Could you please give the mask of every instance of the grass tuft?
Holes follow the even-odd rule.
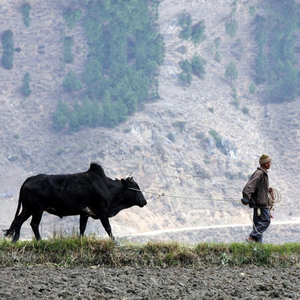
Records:
[[[98,239],[94,236],[81,238],[75,235],[70,237],[59,236],[48,240],[38,241],[19,241],[13,245],[9,239],[0,239],[0,267],[8,267],[16,265],[40,265],[66,267],[72,267],[79,266],[83,267],[94,266],[119,267],[127,266],[132,267],[181,267],[204,268],[214,266],[240,266],[251,265],[271,267],[279,266],[284,267],[288,267],[294,265],[299,265],[300,253],[300,244],[291,243],[282,245],[237,243],[227,244],[201,243],[195,245],[191,245],[177,242],[149,242],[145,244],[134,244],[123,240],[121,246],[117,246],[110,239]]]

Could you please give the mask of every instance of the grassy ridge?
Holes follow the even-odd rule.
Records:
[[[37,265],[68,267],[82,266],[85,267],[99,265],[109,267],[120,267],[124,266],[139,267],[187,267],[200,268],[212,266],[238,266],[253,265],[273,267],[278,266],[286,267],[294,265],[299,265],[300,257],[300,244],[285,244],[281,245],[236,243],[228,244],[215,244],[201,243],[194,245],[189,245],[176,242],[150,242],[146,244],[140,244],[124,243],[120,246],[116,246],[113,242],[107,239],[101,240],[91,237],[80,238],[76,237],[64,237],[41,241],[18,241],[15,245],[5,239],[0,240],[0,267],[7,267],[17,265]]]

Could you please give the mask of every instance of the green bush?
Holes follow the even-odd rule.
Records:
[[[32,9],[31,5],[28,3],[24,3],[21,8],[21,13],[22,11],[24,25],[27,27],[29,27],[31,22],[30,13]]]
[[[189,13],[185,12],[181,13],[183,14],[180,14],[178,21],[179,25],[182,29],[185,28],[190,27],[192,23],[191,15]]]
[[[221,44],[221,38],[219,37],[215,39],[214,42],[216,49],[218,49]]]
[[[238,24],[237,20],[233,19],[229,21],[228,20],[225,24],[225,27],[227,35],[228,35],[232,38],[236,35],[238,28]]]
[[[64,81],[63,82],[63,87],[69,92],[74,91],[78,91],[82,89],[82,86],[80,80],[77,79],[75,74],[74,71],[69,71]]]
[[[256,90],[255,86],[252,82],[249,87],[249,92],[250,94],[254,94],[256,91]]]
[[[192,77],[191,73],[187,73],[183,71],[179,74],[179,78],[178,76],[180,83],[182,83],[184,85],[189,86],[191,83]]]
[[[191,16],[189,13],[185,12],[179,16],[179,20],[178,21],[179,25],[182,29],[179,36],[180,36],[180,38],[187,40],[191,37],[192,33],[192,29],[191,27],[192,21]]]
[[[173,133],[171,133],[173,132],[169,133],[167,137],[170,141],[175,142],[175,137]]]
[[[204,25],[204,21],[200,21],[192,26],[192,21],[191,16],[188,12],[184,12],[179,16],[178,23],[179,25],[182,29],[179,35],[180,38],[183,39],[188,40],[190,37],[194,44],[198,44],[205,40],[206,38],[205,32],[206,26]]]
[[[68,36],[64,38],[64,44],[63,49],[64,59],[65,63],[72,63],[74,59],[74,56],[72,52],[72,48],[74,43],[73,40],[73,38]]]
[[[192,71],[192,67],[191,63],[187,60],[184,60],[179,62],[180,67],[184,72],[189,73]]]
[[[245,50],[244,51],[244,47],[242,43],[241,39],[237,39],[235,43],[231,46],[231,52],[234,57],[239,61],[241,60],[242,56],[243,55]]]
[[[256,8],[254,6],[250,6],[252,7],[249,7],[249,14],[252,16],[250,17],[254,17],[254,16],[256,12]]]
[[[222,137],[220,135],[216,130],[213,129],[209,131],[209,133],[214,139],[217,145],[220,145],[222,141]]]
[[[222,58],[219,52],[217,50],[214,57],[215,62],[216,61],[219,62],[223,59]]]
[[[242,111],[245,115],[249,115],[249,109],[246,107],[244,107],[243,106]]]
[[[204,25],[204,21],[199,21],[199,22],[193,25],[192,27],[191,40],[192,40],[194,44],[199,44],[205,40],[206,38],[205,32],[206,26]]]
[[[192,28],[190,27],[189,27],[182,29],[182,31],[180,33],[179,37],[182,39],[187,40],[191,37],[192,33]]]
[[[1,61],[2,65],[5,69],[10,70],[13,68],[14,46],[13,37],[13,33],[11,30],[8,30],[4,31],[1,37],[1,40],[3,49]]]
[[[230,81],[235,81],[238,77],[238,71],[236,66],[234,62],[231,62],[226,66],[225,75],[226,78],[232,80]]]
[[[183,121],[177,121],[171,124],[174,125],[172,126],[179,128],[182,133],[185,129],[185,127],[187,122]]]
[[[78,21],[80,20],[82,15],[82,11],[78,9],[74,9],[74,10],[70,7],[69,6],[63,14],[63,17],[67,25],[70,29],[73,29]]]
[[[207,62],[206,61],[206,60],[202,58],[198,55],[194,55],[191,60],[191,63],[192,73],[198,77],[202,79],[204,79],[204,76],[206,73],[205,67]]]
[[[23,84],[21,90],[22,94],[26,97],[28,97],[32,92],[31,88],[30,87],[31,77],[29,73],[27,71],[23,78]]]

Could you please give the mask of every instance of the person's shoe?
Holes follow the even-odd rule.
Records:
[[[250,237],[246,238],[246,242],[251,243],[256,243],[257,242],[253,237],[249,236]]]

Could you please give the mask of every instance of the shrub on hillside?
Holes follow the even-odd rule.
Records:
[[[13,68],[13,62],[14,50],[13,33],[11,30],[7,30],[3,32],[1,39],[3,49],[1,61],[2,65],[4,68],[9,70]]]
[[[24,3],[21,8],[21,13],[22,11],[24,25],[27,27],[29,27],[31,22],[30,13],[32,9],[31,5],[28,3]]]
[[[23,78],[23,84],[21,90],[22,94],[26,97],[28,97],[32,92],[31,88],[30,87],[31,77],[29,73],[27,71]]]

